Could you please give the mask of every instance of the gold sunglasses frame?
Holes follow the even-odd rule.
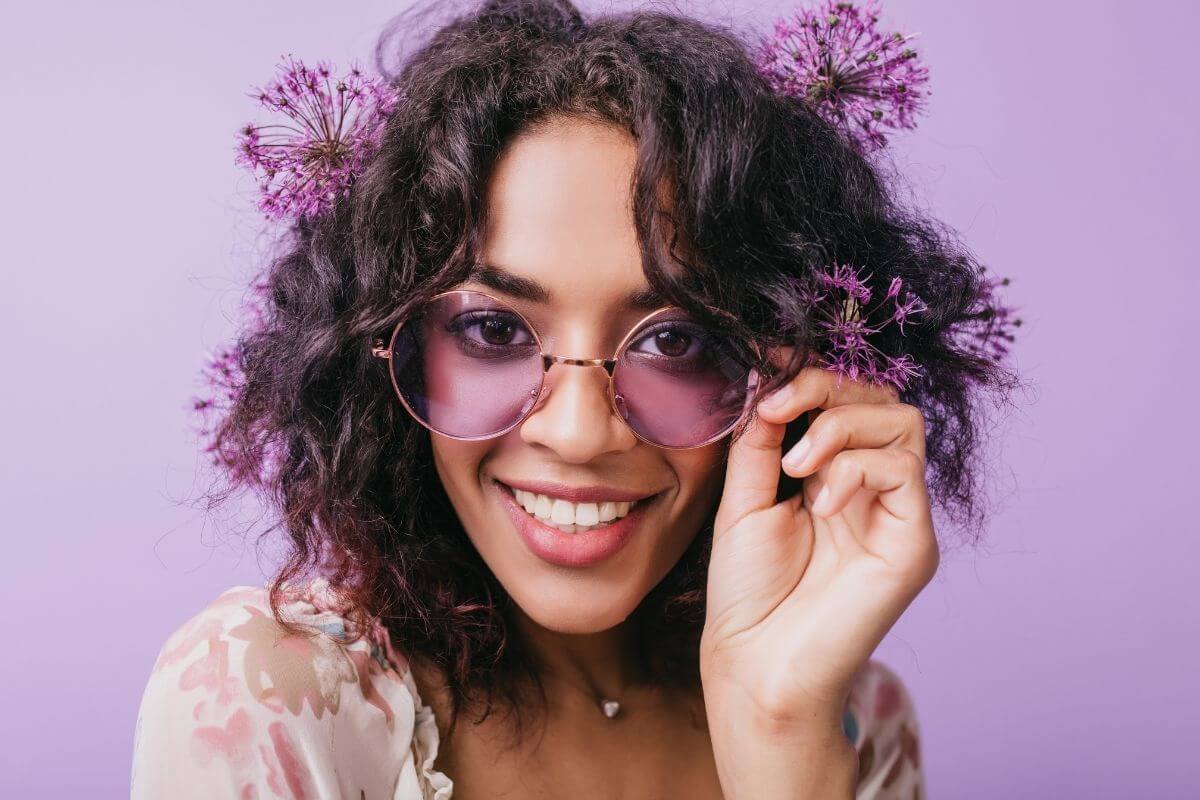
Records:
[[[681,309],[676,305],[665,305],[648,313],[632,326],[619,343],[612,357],[588,359],[567,357],[546,352],[536,327],[522,314],[508,303],[486,292],[473,289],[454,289],[437,293],[424,304],[429,305],[446,296],[456,294],[471,294],[483,296],[517,317],[526,327],[533,337],[542,359],[542,370],[534,404],[510,426],[498,432],[474,437],[452,436],[436,430],[426,423],[407,402],[397,383],[391,359],[396,339],[402,327],[414,317],[410,313],[396,323],[386,345],[382,337],[374,337],[370,350],[372,355],[388,362],[388,374],[395,393],[406,410],[414,420],[433,433],[460,441],[481,441],[501,437],[516,428],[541,407],[545,400],[546,376],[554,364],[604,368],[608,377],[607,393],[609,404],[617,418],[641,441],[655,447],[671,450],[690,450],[708,445],[730,434],[746,417],[752,407],[752,399],[761,379],[757,366],[749,370],[746,400],[740,414],[727,428],[698,444],[683,446],[669,446],[652,441],[641,435],[628,421],[617,406],[614,376],[615,366],[633,340],[633,336],[650,320],[664,312]],[[761,364],[761,351],[754,339],[747,339],[757,361]],[[726,311],[710,306],[705,306],[711,311],[721,316],[732,318]]]

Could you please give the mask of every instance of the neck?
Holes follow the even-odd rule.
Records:
[[[569,684],[576,693],[593,687],[604,698],[620,699],[642,676],[643,667],[636,653],[633,624],[629,619],[605,631],[582,634],[553,631],[538,624],[515,606],[512,621],[527,646],[548,689],[555,682]]]

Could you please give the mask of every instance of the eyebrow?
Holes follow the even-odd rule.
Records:
[[[472,268],[469,278],[499,292],[518,298],[542,304],[551,304],[552,294],[546,287],[534,280],[514,273],[494,265],[478,264]],[[664,298],[654,289],[641,289],[627,294],[622,301],[625,307],[636,310],[653,311],[667,304]]]

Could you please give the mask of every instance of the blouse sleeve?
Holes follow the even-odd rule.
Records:
[[[372,635],[347,644],[345,619],[321,608],[312,589],[284,605],[285,618],[316,629],[312,638],[288,634],[271,615],[265,587],[237,586],[222,593],[211,604],[171,634],[159,652],[142,697],[135,728],[131,782],[131,800],[193,800],[292,798],[332,800],[449,800],[449,781],[432,769],[437,750],[437,733],[431,709],[421,704],[406,662],[398,663],[394,652]]]
[[[913,700],[897,674],[881,662],[871,659],[864,665],[852,687],[843,719],[843,729],[858,751],[859,765],[855,800],[920,800],[926,796],[925,783],[920,761],[920,735]]]

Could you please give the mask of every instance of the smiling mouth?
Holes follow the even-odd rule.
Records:
[[[543,524],[569,534],[578,534],[606,528],[627,516],[632,512],[655,501],[662,493],[657,493],[636,501],[573,502],[547,495],[515,488],[495,479],[496,484],[516,501],[516,505],[529,515]]]

